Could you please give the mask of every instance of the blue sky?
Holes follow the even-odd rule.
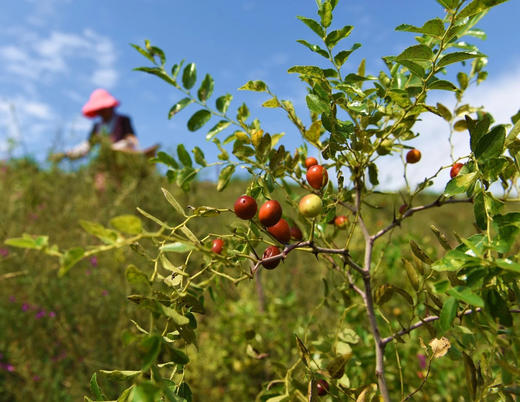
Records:
[[[299,144],[297,134],[280,112],[259,108],[266,96],[235,91],[249,79],[262,79],[282,98],[291,99],[306,119],[303,107],[305,90],[296,76],[287,74],[287,69],[293,65],[320,63],[320,58],[296,42],[297,38],[314,41],[313,33],[295,16],[316,17],[315,0],[226,0],[222,1],[138,0],[93,2],[85,0],[6,0],[2,6],[0,40],[0,158],[5,156],[7,137],[20,137],[28,152],[42,159],[50,147],[66,148],[85,139],[92,122],[80,115],[80,109],[93,89],[105,86],[121,101],[120,112],[130,115],[142,146],[161,143],[164,150],[173,150],[180,141],[190,148],[199,144],[210,158],[214,147],[203,144],[204,131],[192,133],[186,129],[186,121],[196,109],[185,110],[169,122],[167,118],[168,109],[182,96],[175,89],[147,74],[131,71],[135,67],[148,64],[128,43],[142,44],[145,38],[164,49],[170,65],[182,59],[196,63],[200,79],[208,71],[215,80],[215,96],[229,92],[235,96],[234,109],[244,100],[270,133],[286,132],[284,143],[291,148]],[[368,72],[376,74],[383,67],[380,56],[396,54],[413,43],[413,35],[394,31],[394,27],[402,23],[420,25],[428,19],[442,15],[442,8],[433,0],[340,0],[335,13],[335,26],[355,25],[350,38],[340,44],[346,48],[359,41],[364,45],[352,58],[347,68],[356,69],[361,58],[366,58]],[[489,58],[488,70],[491,75],[488,83],[469,93],[469,100],[477,105],[484,104],[504,122],[520,108],[520,56],[517,44],[517,18],[520,14],[520,0],[512,0],[491,10],[478,26],[488,33],[487,41],[475,41]],[[446,149],[438,146],[438,131],[447,129],[439,119],[431,118],[418,127],[427,135],[415,144],[430,151],[412,179],[419,180],[427,174],[428,158],[436,162],[446,156]],[[392,173],[398,168],[394,159],[383,160],[381,168],[388,174],[389,183],[400,180]],[[438,98],[449,104],[452,94],[441,94]],[[466,139],[461,137],[457,145],[463,153]]]

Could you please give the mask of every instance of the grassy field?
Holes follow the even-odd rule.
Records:
[[[62,278],[57,277],[58,261],[39,253],[0,245],[0,401],[78,401],[89,392],[89,378],[96,369],[132,368],[138,362],[126,346],[134,341],[136,329],[129,321],[141,318],[142,312],[125,298],[130,292],[124,273],[127,264],[134,264],[147,273],[152,269],[143,257],[129,249],[97,255],[81,262]],[[235,287],[225,280],[218,282],[205,297],[206,313],[198,318],[198,350],[188,349],[191,360],[187,377],[197,401],[252,401],[266,384],[298,358],[293,333],[311,339],[318,348],[320,331],[348,317],[354,330],[363,323],[360,311],[346,289],[327,295],[324,291],[324,282],[337,280],[336,275],[300,253],[292,253],[285,263],[275,270],[262,272],[264,304],[259,296],[257,283],[249,280]],[[163,177],[151,170],[147,176],[130,175],[109,179],[103,192],[95,191],[93,171],[86,166],[73,173],[56,169],[42,170],[30,162],[19,160],[0,165],[0,241],[26,233],[49,235],[51,244],[59,244],[60,248],[98,244],[97,240],[82,230],[78,224],[79,220],[95,221],[106,225],[112,217],[124,214],[137,214],[136,206],[173,224],[178,218],[159,190],[165,186],[184,205],[209,205],[230,208],[237,196],[244,192],[246,184],[234,181],[224,193],[217,193],[213,183],[195,183],[190,193],[183,193]],[[463,235],[473,220],[471,206],[457,205],[446,209],[432,209],[407,221],[382,243],[376,254],[378,258],[375,282],[406,286],[400,257],[411,255],[406,245],[412,238],[423,245],[432,256],[441,250],[430,229],[432,223],[454,240],[453,231]],[[367,220],[371,231],[390,222],[401,201],[397,193],[386,197],[375,197]],[[231,213],[200,221],[192,229],[196,234],[229,233]],[[426,386],[423,393],[433,400],[445,400],[449,396]],[[464,381],[462,371],[447,374],[436,383]],[[399,316],[399,299],[385,305],[385,313]],[[348,370],[367,371],[362,363],[365,356],[357,356]],[[415,371],[416,361],[405,361],[403,367]],[[355,256],[360,244],[354,240],[351,253]],[[110,393],[117,391],[100,380]],[[389,373],[390,380],[395,379],[396,373]]]

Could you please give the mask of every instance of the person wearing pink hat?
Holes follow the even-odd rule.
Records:
[[[68,158],[75,159],[85,156],[90,150],[92,146],[100,136],[106,136],[110,137],[113,150],[128,152],[138,152],[138,141],[133,128],[129,117],[116,113],[115,108],[119,105],[119,101],[105,89],[97,89],[92,92],[89,99],[82,109],[83,115],[89,118],[101,117],[98,122],[94,123],[88,139],[65,153]]]

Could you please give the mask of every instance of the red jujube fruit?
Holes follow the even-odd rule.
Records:
[[[255,199],[247,195],[243,195],[237,199],[234,205],[234,211],[237,217],[246,220],[251,219],[255,216],[257,209],[257,204]]]
[[[278,201],[274,200],[269,200],[264,203],[260,208],[259,213],[259,218],[260,222],[263,226],[268,227],[275,225],[280,219],[282,215],[282,210],[281,206]]]
[[[281,253],[279,248],[275,246],[269,246],[264,252],[263,256],[264,260],[265,258],[269,258],[280,254]],[[280,259],[276,260],[267,262],[262,262],[263,267],[266,269],[271,270],[275,268],[279,265],[280,261]]]

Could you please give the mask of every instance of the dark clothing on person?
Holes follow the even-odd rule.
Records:
[[[130,118],[127,116],[118,114],[114,114],[113,118],[110,122],[106,123],[100,122],[96,122],[93,127],[89,136],[89,141],[93,140],[93,137],[97,135],[109,135],[112,142],[115,143],[125,138],[129,135],[136,135],[134,130],[132,126]]]

